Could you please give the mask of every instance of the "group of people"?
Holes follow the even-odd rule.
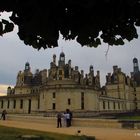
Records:
[[[63,113],[59,112],[57,115],[57,128],[62,127],[62,123],[63,125],[63,127],[70,127],[71,126],[72,118],[72,112],[68,109],[65,110],[67,111]],[[63,119],[63,124],[62,122]]]
[[[58,112],[57,117],[57,128],[62,127],[62,126],[65,127],[70,127],[71,125],[72,119],[73,115],[72,117],[72,112],[68,109],[66,109],[66,111],[64,113]],[[6,116],[7,112],[6,110],[3,110],[1,114],[1,118],[2,120],[6,120]],[[63,119],[63,124],[62,122]]]

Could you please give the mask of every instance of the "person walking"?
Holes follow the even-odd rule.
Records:
[[[7,114],[6,110],[3,110],[1,115],[1,119],[6,120],[6,114]]]
[[[60,128],[62,127],[61,117],[62,119],[62,114],[59,112],[57,115],[57,128],[61,127]]]

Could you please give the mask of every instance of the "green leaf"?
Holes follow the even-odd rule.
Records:
[[[135,24],[136,26],[140,26],[140,20],[137,20]]]
[[[2,19],[2,23],[4,24],[8,24],[10,22],[4,19]]]
[[[98,38],[97,37],[96,42],[99,46],[101,43],[100,39]]]
[[[5,25],[4,33],[13,31],[14,25],[13,23],[9,23]]]
[[[116,40],[116,43],[119,45],[124,45],[124,40],[123,42],[122,38],[120,38]]]
[[[3,25],[1,21],[0,23],[0,35],[4,34],[3,33]]]

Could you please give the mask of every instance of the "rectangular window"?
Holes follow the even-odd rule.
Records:
[[[57,97],[56,96],[55,92],[53,92],[53,98]]]
[[[126,109],[127,107],[125,102],[125,104],[125,111]]]
[[[71,105],[71,99],[69,97],[68,101],[68,105]]]
[[[9,99],[7,103],[7,107],[9,110],[10,103]]]
[[[15,110],[16,106],[16,100],[14,100],[13,103],[13,107]]]
[[[59,80],[62,80],[62,77],[59,77]]]
[[[120,109],[120,103],[118,101],[118,109]]]
[[[59,70],[59,75],[62,75],[62,70]]]
[[[38,97],[38,110],[40,107],[40,99]]]
[[[115,101],[113,104],[114,108],[115,111]]]
[[[110,109],[110,104],[108,100],[108,109]]]
[[[103,101],[103,109],[105,109],[105,101]]]
[[[1,108],[3,108],[3,105],[4,103],[2,99],[1,104]]]
[[[21,98],[20,103],[20,109],[23,109],[23,100]]]
[[[102,96],[104,93],[102,90],[101,92]]]
[[[54,102],[52,105],[52,109],[55,110],[56,106],[56,104]]]
[[[123,103],[121,104],[122,110],[124,110],[124,106]]]
[[[84,107],[84,92],[81,92],[81,108],[83,111]]]

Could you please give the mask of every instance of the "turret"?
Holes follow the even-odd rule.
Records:
[[[114,65],[116,66],[113,66],[113,73],[117,73],[118,71],[118,66]]]
[[[26,62],[25,64],[24,77],[24,81],[23,79],[24,84],[29,85],[31,84],[32,74],[30,70],[30,66],[29,62]]]
[[[89,86],[93,86],[94,82],[93,80],[94,76],[94,72],[92,64],[89,68],[88,81]]]
[[[69,60],[68,63],[69,67],[71,67],[71,60]]]
[[[111,84],[111,73],[108,73],[108,75],[106,75],[106,84]]]
[[[84,77],[84,72],[85,71],[81,70],[81,76]]]
[[[95,78],[95,86],[98,88],[100,88],[100,71],[97,71],[97,74]]]
[[[97,71],[97,76],[100,77],[100,71]]]
[[[53,62],[56,66],[56,55],[54,53],[53,58]]]
[[[85,74],[84,83],[84,85],[88,85],[88,76],[89,75]]]
[[[78,71],[79,67],[78,69],[78,66],[75,66],[75,71]]]
[[[63,67],[65,64],[65,55],[62,51],[60,54],[59,61],[59,67]]]
[[[112,78],[112,82],[116,84],[118,83],[118,66],[113,66],[113,71]]]
[[[80,80],[80,84],[83,85],[84,83],[84,72],[85,71],[81,70]]]
[[[39,73],[39,69],[36,69],[35,73],[36,77]]]
[[[7,95],[10,95],[11,94],[11,90],[12,90],[10,86],[7,88]]]
[[[30,66],[29,62],[26,62],[25,65],[25,70],[23,71],[27,72],[30,71]]]
[[[133,60],[133,72],[131,74],[131,78],[133,81],[133,85],[136,86],[140,86],[140,73],[139,69],[138,60],[139,59],[135,58]]]
[[[50,63],[50,68],[53,68],[53,62]]]
[[[89,71],[91,74],[94,70],[93,69],[93,65],[90,65]]]
[[[133,72],[135,73],[139,72],[139,69],[138,62],[137,58],[134,58],[133,61]]]
[[[72,75],[71,62],[71,60],[68,61],[69,71],[69,77],[71,80]]]

